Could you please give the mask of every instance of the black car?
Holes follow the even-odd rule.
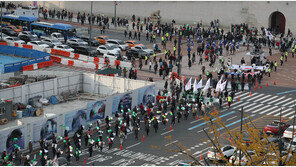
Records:
[[[140,50],[130,49],[126,51],[126,58],[127,56],[128,60],[131,60],[131,58],[140,58],[145,59],[145,56],[149,56],[148,57],[150,56],[149,53],[145,52],[142,50]]]
[[[77,38],[79,38],[88,43],[90,42],[91,46],[92,46],[96,47],[100,45],[100,43],[97,39],[96,41],[94,38],[89,39],[91,38],[84,36],[77,36]]]
[[[9,36],[13,36],[17,37],[18,35],[19,34],[11,29],[7,28],[3,28],[2,31],[3,33]]]
[[[75,53],[86,55],[93,57],[96,57],[98,55],[96,49],[91,48],[87,46],[74,46],[76,47],[71,47],[73,48]]]
[[[36,41],[39,39],[31,35],[22,34],[18,36],[19,38],[27,43],[27,42]]]

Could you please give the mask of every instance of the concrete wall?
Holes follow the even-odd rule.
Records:
[[[262,26],[267,27],[269,24],[269,16],[276,11],[282,12],[286,18],[286,28],[296,31],[296,20],[294,16],[294,12],[296,8],[296,1],[257,1],[234,1],[236,2],[229,1],[225,2],[221,1],[216,2],[212,1],[198,1],[200,2],[192,1],[139,1],[141,2],[133,1],[120,1],[117,7],[117,16],[127,16],[130,18],[132,14],[143,17],[148,17],[154,11],[159,10],[163,20],[171,22],[170,21],[174,18],[178,24],[191,23],[202,20],[203,24],[209,24],[210,20],[219,19],[224,27],[228,27],[232,23],[240,23],[245,22],[258,27]],[[52,8],[65,8],[68,10],[90,12],[90,1],[83,2],[75,1],[38,1],[38,5],[47,7],[47,9]],[[95,1],[93,4],[93,10],[95,14],[102,13],[106,15],[113,16],[114,14],[114,1]],[[32,0],[27,2],[22,2],[23,5],[32,4]]]

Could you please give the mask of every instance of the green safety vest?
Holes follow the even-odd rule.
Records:
[[[167,51],[165,49],[165,54],[167,54]]]
[[[292,49],[293,54],[294,53],[294,49]]]
[[[209,72],[207,72],[206,74],[208,77],[209,73]]]
[[[174,48],[174,51],[176,51],[176,47],[174,46],[173,50]]]
[[[155,38],[155,35],[153,35],[153,38]]]
[[[166,37],[170,36],[168,35],[170,34],[166,33]]]
[[[182,35],[182,32],[180,32],[180,35]]]
[[[284,53],[287,55],[285,56],[288,56],[288,52]]]
[[[145,60],[148,60],[148,58],[149,57],[145,56]]]
[[[283,60],[283,56],[281,56],[280,60]]]
[[[230,101],[231,103],[232,99],[229,95],[228,100],[229,103]]]
[[[156,54],[154,52],[153,56],[156,57]]]
[[[268,71],[271,72],[271,68],[269,68]]]
[[[276,63],[275,61],[274,66],[277,67],[277,62]]]
[[[164,37],[162,37],[162,41],[164,41]]]

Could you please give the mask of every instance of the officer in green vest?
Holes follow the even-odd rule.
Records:
[[[168,41],[169,33],[167,32],[165,36],[166,36],[166,40]]]
[[[157,35],[153,34],[153,38],[154,44],[156,41],[156,36]]]
[[[149,56],[145,55],[145,65],[147,65],[148,61],[148,57]]]
[[[164,44],[164,37],[161,37],[162,43],[163,46]]]
[[[281,62],[281,67],[283,63],[283,57],[284,57],[282,53],[280,60]]]
[[[154,53],[153,56],[153,60],[156,61],[156,53]]]
[[[175,45],[173,48],[174,54],[175,57],[176,48]]]
[[[288,53],[286,50],[285,57],[285,61],[287,61]]]
[[[269,74],[269,78],[271,73],[271,68],[268,69]]]
[[[274,64],[275,69],[275,73],[277,69],[277,62],[276,60]]]
[[[294,59],[294,53],[295,49],[293,47],[292,52],[292,56]]]

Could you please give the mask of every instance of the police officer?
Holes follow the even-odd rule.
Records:
[[[76,161],[79,161],[79,154],[80,156],[79,149],[77,147],[74,155],[76,159]]]
[[[229,96],[227,97],[228,101],[229,108],[230,108],[232,100],[232,98],[233,97]]]
[[[284,58],[283,53],[280,58],[281,63],[281,67],[283,64],[283,56]]]
[[[275,61],[274,65],[274,69],[276,73],[277,67],[277,61]]]

